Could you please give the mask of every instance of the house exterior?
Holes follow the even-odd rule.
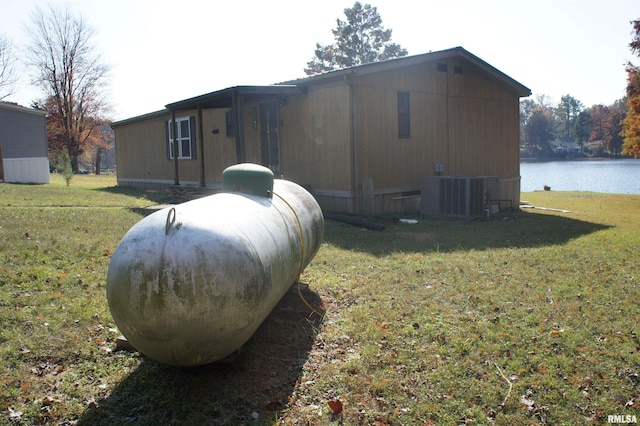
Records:
[[[237,86],[168,104],[164,110],[112,123],[115,134],[118,184],[122,186],[155,187],[173,185],[192,185],[217,189],[221,184],[221,173],[229,165],[245,162],[262,164],[272,169],[274,173],[308,188],[325,211],[377,215],[418,210],[423,177],[472,176],[493,176],[499,181],[499,191],[490,196],[518,206],[520,195],[519,157],[519,98],[531,95],[529,89],[462,48],[457,48],[358,66],[267,86]],[[174,148],[172,134],[178,135]]]
[[[46,126],[46,112],[17,105],[12,103],[0,102],[0,180],[5,182],[26,183],[49,183],[49,168]]]
[[[566,137],[558,137],[549,143],[553,153],[562,155],[571,156],[578,156],[582,154],[582,148],[579,143],[578,144],[574,138]]]

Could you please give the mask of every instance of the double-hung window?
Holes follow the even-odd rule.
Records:
[[[175,128],[176,132],[176,136],[175,141],[173,135],[174,127],[172,121],[166,121],[167,148],[168,158],[173,160],[177,150],[178,159],[196,159],[195,128],[195,117],[186,117],[184,118],[176,118],[176,124]]]

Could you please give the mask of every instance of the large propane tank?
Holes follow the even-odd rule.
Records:
[[[223,192],[160,210],[148,216],[132,227],[121,240],[112,257],[107,274],[107,299],[115,323],[131,345],[148,357],[162,363],[178,366],[196,366],[218,361],[238,350],[253,334],[316,254],[323,239],[324,221],[322,212],[316,201],[305,189],[289,181],[274,178],[269,169],[253,164],[238,164],[223,171]]]

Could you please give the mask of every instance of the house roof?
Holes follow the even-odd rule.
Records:
[[[232,108],[235,99],[242,95],[246,102],[262,99],[299,94],[305,93],[309,85],[352,76],[361,76],[385,71],[407,66],[439,61],[454,57],[462,58],[473,64],[491,77],[496,79],[520,97],[527,97],[531,95],[531,90],[491,65],[461,47],[456,47],[450,49],[399,58],[395,58],[384,61],[360,65],[327,72],[307,77],[265,86],[235,86],[167,104],[165,110],[127,119],[112,123],[112,127],[146,118],[173,110],[190,110],[199,108]]]
[[[10,110],[39,115],[46,116],[48,112],[40,110],[31,108],[24,107],[16,103],[8,102],[0,102],[0,108]]]
[[[498,79],[509,87],[513,91],[521,97],[527,97],[531,95],[531,90],[483,60],[461,47],[454,48],[422,54],[390,59],[389,60],[365,64],[319,74],[304,78],[284,82],[279,84],[303,85],[304,86],[311,84],[348,76],[360,76],[395,69],[401,67],[415,65],[430,62],[434,62],[454,57],[462,58],[470,62],[491,76]]]
[[[248,101],[257,99],[306,93],[306,88],[293,85],[279,84],[281,85],[255,86],[237,86],[205,94],[165,105],[168,110],[177,110],[194,109],[199,106],[202,108],[231,108],[235,97],[242,95]]]
[[[129,124],[137,122],[142,121],[156,117],[166,116],[168,114],[168,110],[164,109],[148,113],[117,121],[111,123],[109,127],[113,128],[117,127],[121,125]]]

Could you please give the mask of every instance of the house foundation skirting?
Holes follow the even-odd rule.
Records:
[[[420,214],[421,198],[420,187],[374,188],[369,196],[373,199],[368,204],[363,201],[363,196],[355,194],[351,191],[318,189],[303,185],[311,193],[325,212],[353,214],[359,214],[367,216],[380,216],[397,214],[414,215]],[[174,186],[173,180],[149,179],[128,179],[118,178],[118,186],[148,189],[167,189]],[[501,189],[500,198],[511,200],[513,206],[517,206],[519,202],[519,194],[520,176],[500,178]],[[199,182],[193,181],[182,181],[180,187],[184,188],[199,187]],[[207,183],[206,188],[216,191],[221,189],[221,182]],[[368,213],[364,211],[364,205],[373,205],[373,212]]]
[[[4,181],[14,183],[25,183],[48,184],[50,181],[49,166],[49,161],[47,157],[29,157],[27,158],[3,158],[2,162]]]
[[[174,185],[174,180],[152,179],[140,179],[134,178],[130,179],[124,178],[118,178],[117,181],[118,186],[124,187],[128,187],[146,189],[166,189]],[[181,181],[181,186],[190,187],[199,186],[199,182],[191,181]]]

